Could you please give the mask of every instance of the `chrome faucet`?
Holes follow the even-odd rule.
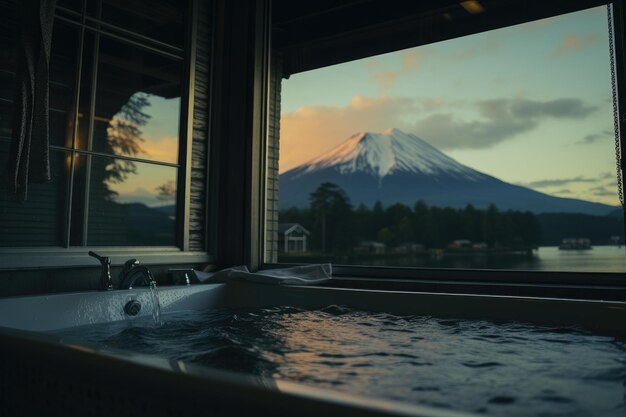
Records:
[[[131,289],[137,285],[152,286],[157,284],[148,268],[144,265],[139,265],[139,261],[132,259],[125,263],[124,269],[122,271],[119,276],[120,280],[119,289]],[[143,279],[143,284],[138,280]]]
[[[100,290],[113,290],[113,285],[112,280],[110,272],[111,259],[108,257],[103,257],[99,255],[92,251],[88,251],[88,255],[97,259],[101,264],[100,286]]]

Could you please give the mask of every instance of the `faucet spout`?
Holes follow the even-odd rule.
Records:
[[[150,286],[155,286],[156,282],[153,276],[148,268],[144,265],[135,265],[131,268],[120,275],[120,289],[131,289],[137,285]]]

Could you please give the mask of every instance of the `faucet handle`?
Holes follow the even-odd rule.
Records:
[[[109,290],[113,289],[112,279],[110,274],[110,270],[111,260],[109,257],[103,257],[99,255],[92,251],[88,251],[88,255],[97,259],[101,264],[102,270],[101,268],[100,287],[101,290]]]
[[[97,259],[101,264],[105,265],[110,265],[111,263],[111,261],[109,257],[103,257],[92,251],[90,251],[89,250],[88,255]]]

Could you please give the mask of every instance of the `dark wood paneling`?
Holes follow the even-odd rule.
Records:
[[[198,27],[197,31],[194,104],[192,136],[192,152],[191,185],[189,208],[189,250],[194,251],[205,250],[206,232],[206,210],[207,176],[208,147],[209,133],[209,80],[210,70],[211,26],[211,2],[200,0],[198,6]]]

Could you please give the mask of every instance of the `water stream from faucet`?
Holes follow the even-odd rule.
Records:
[[[162,324],[161,319],[161,311],[157,287],[156,282],[152,281],[150,284],[150,289],[152,304],[152,314],[153,320],[155,325],[159,326]]]

